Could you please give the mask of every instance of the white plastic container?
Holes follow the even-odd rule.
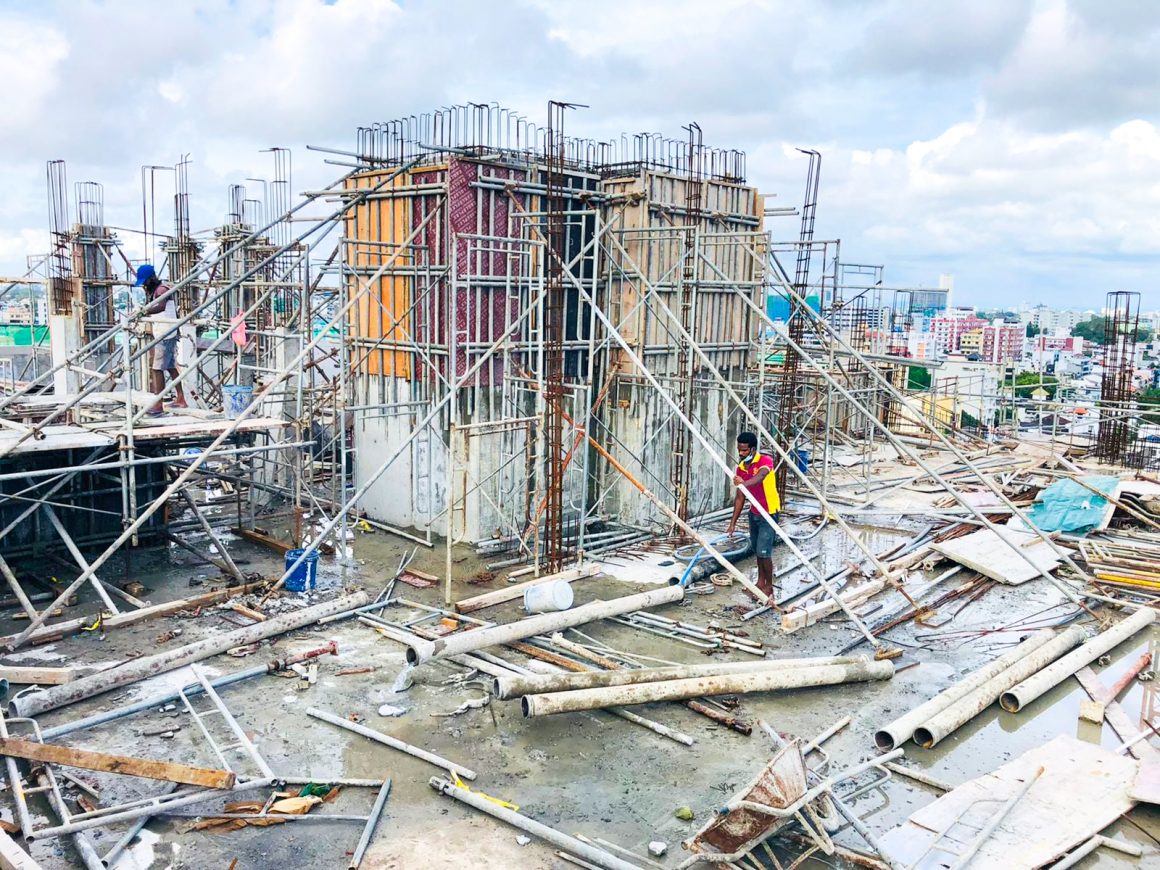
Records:
[[[568,610],[573,604],[574,600],[573,591],[568,580],[557,580],[529,587],[524,594],[524,608],[529,613],[541,613]]]

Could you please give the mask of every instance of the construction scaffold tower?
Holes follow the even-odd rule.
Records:
[[[526,562],[543,571],[661,534],[695,542],[725,563],[703,526],[730,509],[737,433],[754,430],[776,462],[787,509],[810,512],[839,525],[876,571],[885,569],[830,499],[837,487],[856,499],[870,499],[871,459],[882,448],[932,473],[899,425],[964,457],[962,434],[937,421],[932,406],[905,393],[908,360],[893,353],[878,297],[883,269],[841,263],[837,241],[814,239],[821,156],[810,151],[803,210],[766,210],[764,197],[745,180],[745,154],[706,147],[695,123],[682,141],[648,133],[600,142],[564,135],[566,103],[552,102],[545,129],[495,104],[459,106],[361,128],[353,151],[325,149],[346,173],[292,205],[290,154],[273,148],[274,176],[254,198],[240,184],[229,187],[225,221],[204,235],[191,231],[189,161],[143,170],[142,212],[149,252],[163,252],[164,279],[179,297],[178,378],[159,397],[147,391],[150,355],[163,337],[149,332],[130,263],[102,215],[100,185],[78,186],[78,220],[69,228],[64,164],[49,164],[51,248],[45,270],[53,321],[52,365],[8,389],[0,400],[0,542],[4,553],[68,551],[77,569],[41,611],[22,599],[30,624],[11,642],[18,646],[54,631],[44,623],[60,604],[88,584],[110,614],[145,604],[109,580],[109,561],[141,544],[168,541],[199,553],[241,581],[224,541],[224,530],[283,549],[301,548],[279,585],[315,550],[346,558],[352,523],[370,523],[428,547],[443,536],[448,601],[457,543],[472,543],[499,566]],[[155,178],[173,172],[174,234],[157,232]],[[192,407],[156,421],[147,412],[180,385]],[[834,592],[781,525],[753,504],[829,595]],[[765,217],[801,216],[796,240],[775,241]],[[0,570],[18,597],[26,581],[0,560]],[[214,557],[188,539],[193,531],[213,545]],[[792,276],[778,254],[793,256]]]

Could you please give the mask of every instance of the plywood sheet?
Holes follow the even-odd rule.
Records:
[[[1049,545],[1030,533],[1004,529],[999,534],[987,528],[963,537],[932,545],[932,549],[949,559],[965,566],[1001,583],[1012,585],[1019,585],[1040,576],[1040,572],[1012,549],[1012,543],[1037,566],[1049,571],[1058,566],[1061,562]]]
[[[1129,790],[1129,797],[1136,801],[1160,805],[1160,762],[1142,762],[1137,774]]]
[[[1137,761],[1063,734],[995,770],[962,785],[912,814],[908,820],[885,834],[881,841],[884,851],[906,867],[919,861],[914,870],[932,870],[954,859],[945,852],[935,851],[919,860],[944,830],[961,843],[968,843],[1005,800],[1013,796],[1040,765],[1045,772],[1012,809],[970,863],[972,870],[1016,870],[1043,866],[1076,845],[1097,834],[1135,805],[1128,793],[1137,775]]]
[[[86,426],[67,424],[43,427],[45,437],[39,440],[31,438],[15,445],[22,435],[13,431],[0,431],[0,453],[7,455],[26,454],[112,445],[124,429],[123,424],[105,423]],[[172,414],[155,420],[143,420],[134,429],[134,439],[138,442],[170,439],[179,437],[218,436],[235,422],[231,420],[207,420]],[[238,424],[235,431],[244,432],[280,429],[289,425],[287,421],[271,418],[248,418]]]

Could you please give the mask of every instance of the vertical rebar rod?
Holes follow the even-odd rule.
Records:
[[[569,104],[550,100],[546,162],[546,191],[544,209],[548,249],[546,253],[547,291],[545,303],[545,376],[546,506],[544,516],[544,561],[549,574],[562,570],[564,560],[563,515],[564,466],[563,461],[563,412],[565,367],[566,294],[562,272],[565,259],[565,211],[568,206],[563,197],[564,150],[563,115]]]

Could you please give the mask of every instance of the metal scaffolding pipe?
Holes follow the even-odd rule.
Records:
[[[719,466],[726,475],[732,475],[733,469],[664,388],[631,345],[627,342],[609,316],[601,309],[599,301],[581,283],[575,275],[567,274],[566,278],[570,281],[615,342],[619,345],[624,356],[631,361],[655,392],[698,443],[712,461]],[[847,617],[876,648],[879,641],[816,568],[808,564],[808,559],[747,488],[742,487],[737,490],[766,523],[767,522],[786,546],[806,567],[815,577],[830,598],[836,602]],[[726,560],[722,560],[712,547],[702,543],[714,558],[718,559],[731,574],[740,573]],[[739,297],[752,304],[743,293]],[[746,577],[744,583],[748,589],[749,581]],[[555,255],[549,250],[548,255]]]
[[[99,827],[103,827],[125,821],[131,821],[141,817],[160,815],[167,810],[194,805],[207,800],[271,786],[277,780],[263,779],[256,779],[237,784],[231,790],[209,789],[196,791],[167,799],[164,795],[151,799],[149,803],[123,811],[115,812],[36,831],[25,838],[29,840],[51,838]]]
[[[851,664],[866,661],[865,657],[851,656],[752,661],[618,670],[596,670],[570,673],[499,676],[494,681],[493,695],[500,700],[507,700],[531,694],[611,687],[730,674],[766,672],[838,664]]]
[[[524,716],[528,718],[559,713],[603,708],[608,706],[640,704],[723,694],[741,694],[886,679],[893,677],[894,667],[889,660],[847,664],[814,666],[768,672],[751,672],[554,693],[526,695],[522,702]]]
[[[1145,606],[1111,628],[1093,637],[1073,652],[1001,695],[1000,702],[1003,708],[1009,712],[1017,712],[1055,686],[1118,645],[1153,623],[1156,617],[1156,611]]]
[[[106,867],[114,866],[122,852],[130,845],[144,827],[150,820],[151,816],[145,815],[136,819],[124,833],[105,854],[101,859],[101,863]],[[161,797],[174,793],[179,787],[178,783],[169,783],[162,792]]]
[[[583,859],[605,870],[640,870],[637,866],[597,848],[560,832],[543,824],[504,807],[485,796],[476,794],[460,787],[441,777],[432,777],[429,783],[434,790],[455,799]]]
[[[382,813],[391,789],[391,779],[387,778],[384,782],[377,796],[371,812],[366,821],[366,825],[354,852],[352,859],[348,866],[348,870],[358,870]]]
[[[474,780],[478,775],[471,769],[453,762],[391,736],[316,708],[307,708],[307,715],[382,744],[449,771],[467,780]]]
[[[922,704],[876,731],[874,735],[875,745],[881,750],[890,750],[905,743],[913,734],[915,729],[965,695],[984,685],[1017,662],[1054,639],[1056,635],[1052,629],[1046,628],[1035,633],[1012,650],[980,668]]]
[[[98,695],[116,688],[191,664],[238,646],[242,646],[312,624],[322,617],[359,607],[368,603],[370,596],[361,591],[325,603],[269,619],[263,622],[211,637],[176,649],[129,661],[116,667],[40,692],[26,694],[10,701],[10,709],[18,715],[28,717]]]
[[[1003,671],[957,699],[914,729],[913,736],[916,743],[926,748],[931,748],[944,738],[989,707],[1008,689],[1031,676],[1083,641],[1085,634],[1082,628],[1074,625],[1048,643],[1032,651]]]
[[[997,532],[996,527],[977,506],[972,504],[951,484],[931,468],[916,451],[905,447],[891,431],[837,382],[829,372],[783,332],[782,337],[822,378],[867,415],[868,422],[879,431],[903,454],[944,487],[953,498],[987,528]],[[922,414],[917,419],[943,447],[951,451],[1005,507],[1021,518],[1028,528],[1071,568],[1086,579],[1090,579],[1075,563],[1069,554],[1032,522],[991,479]],[[863,354],[851,346],[830,323],[813,310],[795,289],[790,280],[778,267],[772,270],[784,292],[801,307],[802,314],[810,319],[826,337],[863,366],[871,379],[896,400],[906,402],[903,394],[872,365]],[[1080,597],[1075,591],[1045,570],[1040,569],[1018,544],[1007,542],[1013,552],[1037,570],[1073,602],[1080,603]],[[750,306],[767,327],[773,328],[774,324],[765,311],[741,293],[742,302]],[[1101,599],[1099,595],[1084,591],[1083,597]],[[776,259],[772,259],[773,266],[777,266]]]
[[[458,655],[491,646],[519,641],[534,635],[554,632],[607,617],[616,616],[664,604],[682,601],[685,590],[679,586],[670,586],[606,601],[600,600],[565,611],[541,614],[510,623],[453,634],[432,641],[412,640],[406,652],[407,662],[413,666],[436,658]]]

